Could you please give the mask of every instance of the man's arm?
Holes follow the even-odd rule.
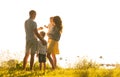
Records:
[[[35,28],[34,31],[35,35],[42,41],[42,39],[38,32],[37,28]]]
[[[44,39],[40,36],[37,30],[37,28],[35,28],[34,31],[35,35],[40,39],[43,45],[47,44],[46,43]]]

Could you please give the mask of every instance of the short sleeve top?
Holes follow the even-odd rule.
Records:
[[[46,54],[47,48],[47,44],[45,45],[42,44],[40,40],[38,42],[38,49],[37,53],[40,54]]]
[[[59,28],[55,26],[54,26],[52,30],[54,30],[52,32],[47,34],[49,36],[47,37],[56,41],[59,41],[61,36],[61,33],[59,32]]]
[[[36,22],[35,22],[31,19],[29,19],[25,21],[25,28],[26,36],[26,40],[36,40],[37,39],[34,33],[34,29],[38,27],[37,26]]]

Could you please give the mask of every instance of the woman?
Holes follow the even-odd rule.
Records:
[[[47,56],[49,60],[51,65],[52,65],[52,69],[55,69],[57,65],[56,53],[57,54],[59,54],[59,45],[58,47],[59,44],[58,43],[60,39],[62,31],[62,21],[60,17],[58,16],[54,16],[53,20],[54,26],[52,30],[52,32],[48,33],[47,32],[48,38],[48,43]],[[52,54],[52,58],[51,56]]]

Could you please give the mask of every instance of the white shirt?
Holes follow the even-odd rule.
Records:
[[[53,34],[53,28],[54,26],[50,23],[48,26],[48,33]]]
[[[41,41],[38,41],[38,49],[37,54],[40,54],[38,53],[42,54],[46,54],[47,48],[47,44],[45,45],[42,44]]]

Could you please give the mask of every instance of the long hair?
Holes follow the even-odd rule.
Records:
[[[58,28],[60,33],[62,33],[63,26],[62,25],[62,21],[60,17],[58,16],[54,16],[53,21],[55,24],[55,26],[59,27]]]

